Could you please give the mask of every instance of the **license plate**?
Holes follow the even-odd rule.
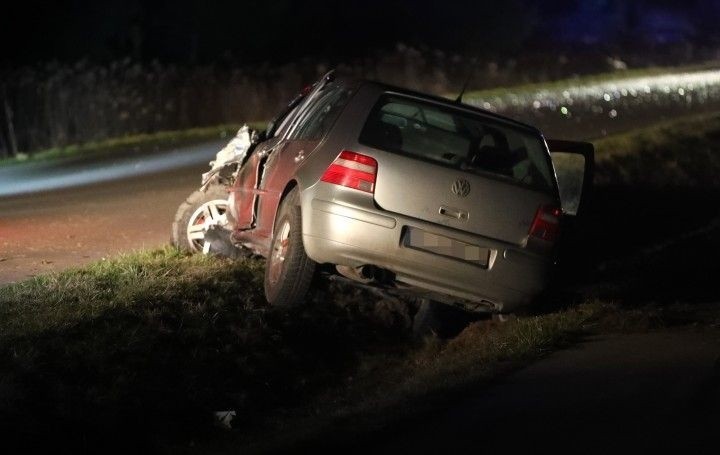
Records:
[[[407,227],[403,240],[403,246],[428,252],[439,255],[472,263],[484,267],[488,267],[490,253],[490,249],[485,248],[448,237],[427,232],[417,228]]]

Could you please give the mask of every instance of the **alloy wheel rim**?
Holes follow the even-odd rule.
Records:
[[[228,223],[226,213],[228,204],[227,200],[218,199],[209,201],[203,204],[194,211],[188,222],[186,233],[191,252],[202,252],[207,255],[210,250],[210,242],[205,242],[205,235],[210,228],[214,226],[225,227]]]
[[[289,245],[290,225],[289,221],[286,220],[281,226],[273,243],[270,260],[269,269],[269,280],[272,284],[276,284],[279,281],[287,254]]]

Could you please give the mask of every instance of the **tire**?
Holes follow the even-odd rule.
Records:
[[[198,190],[192,193],[179,207],[176,213],[172,227],[171,243],[182,251],[194,253],[198,252],[209,253],[210,242],[205,242],[205,233],[210,229],[216,226],[224,228],[229,224],[225,214],[228,204],[228,194],[224,186],[218,185],[211,185],[204,191]]]
[[[265,271],[264,286],[266,299],[271,305],[280,306],[296,306],[303,302],[310,287],[316,267],[316,263],[306,255],[302,240],[302,228],[298,189],[294,187],[281,202],[276,219],[271,248],[267,258]]]

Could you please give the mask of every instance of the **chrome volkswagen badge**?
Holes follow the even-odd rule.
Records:
[[[464,179],[460,178],[454,182],[451,188],[452,193],[459,197],[466,197],[470,192],[470,185],[468,181]]]

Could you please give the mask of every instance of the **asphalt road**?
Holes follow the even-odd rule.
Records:
[[[19,196],[0,198],[0,284],[21,280],[39,274],[58,271],[134,250],[159,247],[169,242],[171,224],[178,205],[199,185],[201,173],[207,169],[207,163],[160,172],[155,174]]]
[[[447,404],[445,409],[428,415],[420,415],[377,433],[363,435],[357,439],[329,446],[316,441],[307,444],[314,449],[330,449],[335,453],[437,454],[442,453],[661,453],[717,453],[720,424],[720,332],[677,330],[642,334],[614,335],[593,338],[571,348],[554,353],[545,359],[510,375],[494,386],[478,388],[459,401]]]

